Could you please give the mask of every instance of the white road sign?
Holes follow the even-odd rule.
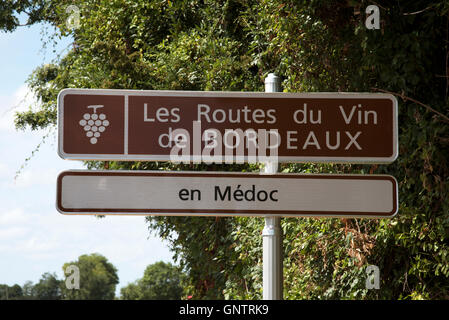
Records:
[[[268,175],[244,173],[191,172],[143,171],[98,171],[80,170],[63,172],[58,176],[57,189],[57,209],[63,214],[162,215],[235,216],[273,216],[356,217],[387,218],[392,217],[397,213],[398,207],[397,182],[394,177],[386,175],[339,175],[283,174]]]

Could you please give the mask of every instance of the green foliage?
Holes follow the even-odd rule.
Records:
[[[121,299],[128,300],[178,300],[182,298],[183,290],[181,283],[184,277],[183,273],[175,266],[169,263],[166,263],[161,261],[148,266],[145,270],[142,278],[121,289]]]
[[[99,88],[262,91],[264,74],[275,71],[283,77],[283,87],[285,92],[319,91],[351,91],[360,92],[386,90],[399,96],[399,159],[390,165],[283,165],[284,172],[387,173],[396,177],[399,183],[400,213],[392,220],[332,219],[283,219],[284,241],[284,296],[288,299],[447,299],[449,290],[449,209],[448,194],[449,122],[443,117],[448,115],[448,20],[449,6],[447,1],[404,0],[400,2],[380,1],[381,30],[367,30],[364,25],[366,8],[371,2],[317,0],[307,1],[281,0],[239,1],[187,1],[99,0],[75,1],[53,0],[52,9],[43,18],[58,27],[62,35],[71,34],[74,39],[73,49],[55,65],[39,67],[30,77],[29,85],[43,101],[39,111],[18,114],[16,121],[18,127],[42,128],[55,123],[57,92],[66,87]],[[188,274],[187,294],[195,299],[216,298],[261,298],[261,218],[152,217],[148,219],[150,229],[168,241],[175,257]],[[125,162],[89,162],[87,167],[138,170],[235,170],[258,171],[258,166],[176,165],[164,163]],[[66,30],[64,9],[68,3],[79,5],[82,16],[80,29]],[[370,263],[379,266],[381,273],[381,290],[365,290],[366,268]]]
[[[43,274],[39,282],[34,285],[31,281],[27,281],[22,288],[20,285],[16,284],[12,286],[4,285],[0,285],[0,300],[57,300],[61,299],[61,289],[62,281],[58,280],[55,274],[47,273]]]
[[[16,284],[12,286],[9,286],[4,284],[0,284],[0,300],[18,300],[22,299],[23,295],[23,293],[22,288],[18,285]]]
[[[124,300],[141,300],[142,295],[141,288],[139,285],[138,281],[137,281],[133,283],[129,283],[127,286],[120,289],[121,299]]]
[[[24,25],[30,25],[37,22],[44,20],[46,10],[49,10],[49,1],[43,0],[3,0],[1,4],[0,11],[0,30],[8,32],[14,31],[17,27],[22,26],[21,22],[19,20],[19,15],[22,14],[27,16],[27,21]]]
[[[228,270],[231,270],[235,266],[233,257],[234,251],[231,245],[231,238],[230,231],[233,227],[233,223],[232,219],[221,218],[191,217],[162,217],[160,218],[149,218],[150,228],[157,231],[159,235],[169,241],[171,249],[174,251],[174,258],[179,261],[182,268],[188,270],[189,278],[189,283],[187,287],[187,293],[194,299],[214,299],[223,297],[222,291],[225,285],[228,275]]]
[[[181,283],[183,276],[178,268],[169,263],[160,262],[156,262],[145,269],[143,278],[139,281],[142,288],[142,298],[148,300],[180,300],[183,290],[181,286]]]
[[[33,293],[34,294],[33,290],[34,286],[32,282],[33,281],[26,281],[22,287],[22,292],[24,301],[25,300],[29,300],[34,299]]]
[[[81,255],[77,261],[70,262],[63,264],[63,271],[65,271],[69,265],[75,265],[79,268],[80,276],[80,289],[67,289],[66,286],[62,286],[62,294],[65,300],[112,300],[115,296],[115,288],[119,281],[118,280],[117,270],[104,256],[97,254],[92,254],[90,255]]]
[[[61,299],[61,289],[63,285],[63,281],[57,279],[56,274],[44,273],[38,283],[35,284],[32,290],[32,294],[35,299],[42,300],[57,300]]]

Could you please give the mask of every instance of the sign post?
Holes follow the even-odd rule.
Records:
[[[263,240],[263,300],[283,300],[283,247],[282,242],[283,238],[280,223],[282,218],[274,216],[269,217],[265,217],[265,225],[262,232]],[[281,87],[280,78],[271,72],[265,80],[265,92],[281,92]],[[274,174],[278,172],[279,164],[274,161],[269,162],[265,162],[264,173],[269,174]]]

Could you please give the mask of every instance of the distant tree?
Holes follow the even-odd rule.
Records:
[[[22,287],[23,298],[24,300],[28,300],[35,299],[34,294],[34,285],[32,281],[26,281]]]
[[[0,287],[0,300],[18,300],[22,299],[23,295],[22,289],[18,284],[12,285],[14,286],[9,286],[5,284],[1,284]]]
[[[7,300],[8,294],[8,292],[9,286],[4,284],[0,284],[0,300]]]
[[[145,271],[140,283],[142,289],[143,299],[148,300],[162,299],[175,300],[181,298],[183,290],[181,285],[182,275],[178,268],[170,263],[165,263],[161,261],[148,266]]]
[[[139,280],[132,283],[130,283],[125,287],[121,288],[120,293],[122,301],[123,300],[141,300],[143,295],[142,293],[141,286]]]
[[[107,258],[99,254],[94,254],[88,255],[83,255],[79,257],[77,261],[69,262],[64,264],[63,269],[64,271],[70,265],[75,265],[79,268],[80,274],[80,289],[68,289],[63,284],[62,291],[63,299],[76,300],[86,300],[90,299],[95,300],[107,300],[114,299],[116,286],[119,282],[117,272],[117,270],[114,265],[108,262]]]
[[[128,300],[175,300],[180,299],[183,293],[183,289],[181,283],[184,274],[175,266],[170,263],[166,263],[161,261],[148,266],[147,267],[142,278],[121,289],[121,299]]]
[[[62,294],[61,289],[62,281],[57,279],[56,274],[52,274],[47,272],[48,273],[44,273],[39,281],[33,288],[32,292],[34,297],[39,300],[58,300],[62,298]]]

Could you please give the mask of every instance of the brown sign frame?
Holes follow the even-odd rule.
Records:
[[[276,93],[254,92],[209,92],[187,91],[166,91],[130,90],[87,89],[64,89],[59,93],[58,100],[58,153],[61,158],[72,160],[106,160],[129,161],[170,161],[170,154],[130,154],[128,151],[129,117],[128,119],[129,110],[128,101],[129,97],[195,97],[199,99],[204,98],[237,98],[241,99],[250,98],[277,99],[289,99],[293,98],[306,99],[387,99],[392,101],[392,119],[391,138],[392,154],[388,156],[377,157],[375,156],[365,156],[361,157],[353,156],[279,156],[277,160],[280,162],[304,162],[327,163],[390,163],[396,160],[398,153],[398,124],[397,120],[398,114],[397,100],[393,95],[380,93]],[[107,98],[115,97],[124,97],[124,115],[123,124],[120,124],[123,129],[123,153],[103,153],[99,154],[95,153],[78,153],[66,152],[64,148],[65,141],[64,130],[64,100],[67,95],[78,95],[103,96]],[[372,145],[380,145],[387,142],[385,141],[377,141]]]

